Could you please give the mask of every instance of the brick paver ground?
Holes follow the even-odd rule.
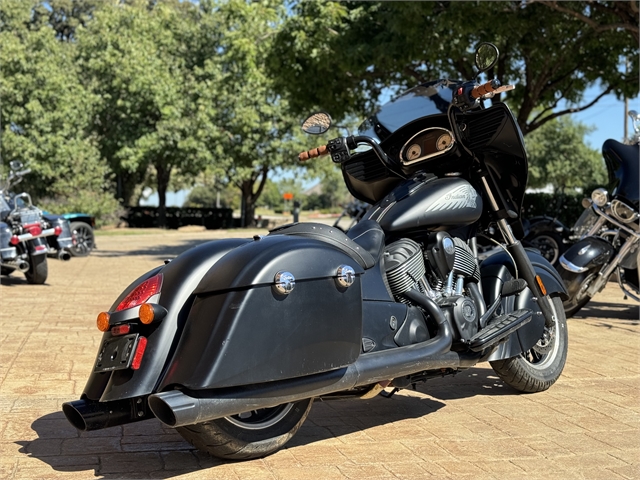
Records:
[[[20,274],[2,278],[0,290],[0,479],[119,479],[123,478],[202,479],[372,479],[383,478],[432,479],[640,479],[640,330],[637,304],[624,298],[613,282],[578,315],[568,321],[570,348],[564,375],[548,392],[521,396],[500,382],[486,363],[451,378],[434,380],[414,391],[404,391],[391,398],[352,401],[316,402],[306,423],[285,449],[263,460],[224,463],[192,449],[177,433],[154,420],[82,434],[69,425],[61,412],[61,403],[79,398],[93,363],[101,333],[95,328],[95,314],[106,309],[129,282],[161,261],[205,239],[217,238],[226,232],[191,232],[98,236],[99,249],[86,258],[74,258],[68,263],[50,260],[48,284],[41,286],[28,285]]]

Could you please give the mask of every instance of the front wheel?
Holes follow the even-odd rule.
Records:
[[[78,257],[83,257],[89,255],[94,247],[95,242],[93,228],[85,222],[71,222],[70,227],[75,237],[77,243],[70,249],[71,255]]]
[[[568,345],[568,337],[566,319],[561,300],[555,296],[552,300],[552,307],[554,311],[554,325],[550,328],[545,326],[542,338],[529,350],[515,357],[497,361],[490,363],[495,372],[504,382],[517,390],[526,393],[540,392],[546,390],[556,382],[563,370],[566,360]]]
[[[561,238],[558,234],[551,232],[539,234],[527,239],[530,245],[539,250],[544,257],[549,261],[549,263],[555,266],[561,254],[564,253],[564,245]]]
[[[46,280],[48,275],[48,271],[47,256],[44,254],[37,255],[30,255],[30,263],[28,271],[25,272],[26,281],[30,284],[44,284]]]
[[[274,407],[256,410],[197,424],[176,428],[179,434],[197,448],[219,458],[226,459],[246,460],[263,457],[273,453],[282,447],[298,430],[308,415],[312,404],[313,398],[281,405]]]

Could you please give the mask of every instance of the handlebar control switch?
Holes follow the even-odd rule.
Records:
[[[327,148],[331,154],[331,158],[334,163],[344,163],[350,159],[350,154],[345,137],[339,137],[329,141],[327,144]]]

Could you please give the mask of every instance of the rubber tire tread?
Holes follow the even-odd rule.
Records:
[[[206,452],[213,456],[227,460],[246,460],[260,458],[275,452],[284,446],[299,429],[307,417],[313,402],[313,398],[295,402],[294,406],[280,422],[264,430],[254,431],[242,428],[229,422],[223,418],[197,424],[176,428],[177,432],[186,440],[199,450]]]
[[[558,322],[557,327],[560,331],[560,335],[556,331],[556,342],[559,338],[561,342],[560,350],[550,366],[544,370],[538,370],[531,367],[529,363],[520,355],[507,359],[490,362],[491,366],[495,372],[506,384],[519,391],[525,393],[534,393],[546,390],[552,386],[557,380],[561,374],[566,362],[568,346],[568,340],[567,325],[561,300],[557,297],[552,298],[558,317]]]
[[[46,280],[48,275],[48,271],[47,256],[44,254],[39,254],[41,255],[30,256],[30,261],[29,270],[25,274],[26,279],[29,284],[44,284]]]

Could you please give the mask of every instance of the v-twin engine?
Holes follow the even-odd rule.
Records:
[[[468,340],[477,333],[480,307],[471,294],[472,289],[477,292],[477,284],[480,280],[479,266],[469,246],[461,238],[452,237],[443,231],[436,234],[435,243],[423,250],[420,244],[410,239],[401,239],[389,245],[385,251],[385,271],[390,290],[396,300],[406,303],[410,303],[405,294],[411,290],[416,290],[432,299],[439,305],[454,328],[458,340]],[[479,300],[479,295],[474,296]]]

